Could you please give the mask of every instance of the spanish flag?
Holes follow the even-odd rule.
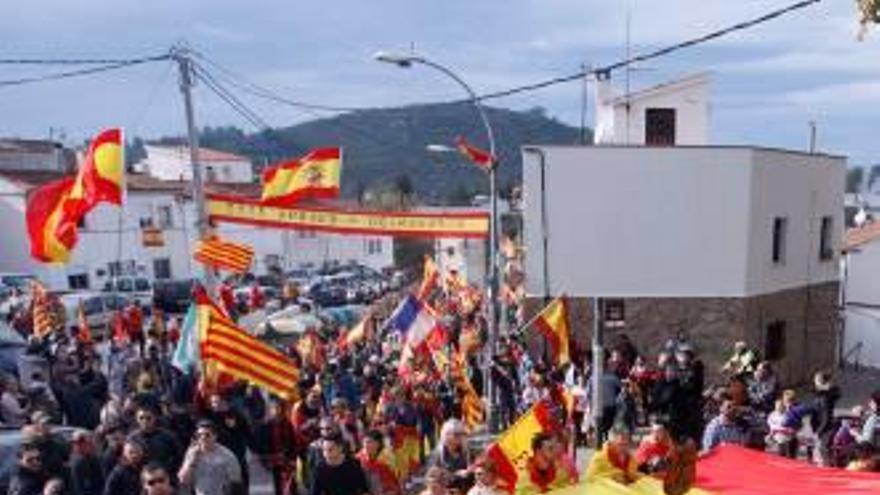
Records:
[[[44,185],[31,192],[27,201],[26,218],[32,257],[41,262],[64,263],[69,261],[71,252],[77,243],[78,235],[77,224],[98,204],[104,201],[121,206],[124,171],[124,165],[121,129],[111,129],[100,133],[94,138],[84,161],[75,177],[67,177]]]
[[[492,168],[496,162],[496,158],[488,152],[474,146],[461,136],[456,137],[456,144],[459,152],[470,160],[475,165],[485,170],[488,170]]]
[[[267,169],[263,174],[263,183],[262,202],[268,205],[279,206],[291,205],[302,199],[317,198],[331,198],[339,196],[342,161],[340,148],[320,148],[312,151],[301,158],[288,161]]]
[[[562,365],[570,362],[569,339],[570,331],[569,327],[567,306],[563,298],[556,298],[542,310],[540,314],[534,319],[534,325],[537,330],[546,340],[548,344],[555,364]]]

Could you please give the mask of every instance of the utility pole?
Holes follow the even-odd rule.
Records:
[[[815,121],[809,121],[808,125],[809,125],[810,129],[809,152],[810,154],[814,154],[816,151],[817,129],[817,125]]]
[[[594,296],[592,303],[593,320],[592,345],[592,374],[591,378],[592,398],[591,405],[593,424],[598,436],[600,427],[605,398],[602,397],[602,378],[604,366],[603,329],[604,325],[602,321],[601,302],[598,296]],[[605,439],[597,437],[597,449],[601,448],[602,443]]]
[[[176,47],[173,52],[173,58],[177,61],[180,73],[180,86],[184,101],[185,112],[187,123],[188,139],[193,176],[192,180],[194,201],[196,210],[196,222],[199,238],[204,238],[211,234],[206,206],[204,185],[200,163],[198,134],[194,116],[191,91],[193,84],[193,69],[192,60],[188,49],[184,47]],[[215,275],[212,269],[206,267],[204,273],[204,285],[209,295],[215,295],[215,288],[216,284]]]

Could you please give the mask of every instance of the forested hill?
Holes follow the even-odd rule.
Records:
[[[205,128],[201,135],[202,146],[243,154],[252,158],[258,167],[286,157],[298,156],[312,148],[326,146],[342,146],[344,150],[343,193],[346,197],[355,197],[364,190],[380,188],[392,183],[411,187],[419,202],[438,204],[461,199],[486,190],[487,182],[480,170],[469,164],[457,153],[426,152],[427,144],[442,144],[453,146],[455,137],[460,134],[480,147],[486,147],[485,134],[473,105],[462,103],[450,103],[364,110],[298,124],[294,126],[251,134],[233,127]],[[500,158],[499,186],[503,191],[521,180],[521,146],[528,144],[574,144],[580,141],[579,130],[546,116],[540,108],[519,112],[498,108],[488,108],[488,115],[494,129]]]

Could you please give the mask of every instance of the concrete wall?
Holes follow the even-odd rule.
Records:
[[[614,143],[641,145],[645,145],[645,111],[650,108],[672,108],[676,110],[676,145],[709,145],[710,104],[710,88],[708,76],[701,76],[643,93],[639,93],[631,99],[629,112],[625,103],[614,104]]]
[[[846,257],[847,268],[845,291],[846,297],[845,326],[842,346],[844,354],[861,343],[862,349],[857,357],[854,353],[848,361],[853,362],[858,358],[861,364],[880,368],[880,276],[880,242],[875,241],[860,246],[850,252]]]
[[[546,154],[546,194],[549,240],[548,255],[551,293],[575,296],[632,297],[734,297],[744,295],[746,279],[749,199],[749,149],[727,148],[555,147],[542,147]],[[524,156],[524,240],[526,248],[526,292],[532,296],[543,293],[542,265],[540,168],[537,156],[526,152]]]
[[[811,155],[758,149],[753,151],[753,164],[751,178],[751,199],[749,254],[747,294],[772,293],[795,287],[838,280],[839,253],[844,226],[843,188],[845,175],[845,160],[821,155]],[[772,258],[773,228],[775,217],[785,217],[788,223],[785,255],[782,263],[773,263]],[[824,216],[832,216],[832,243],[834,256],[827,260],[820,260],[819,253],[821,223]]]

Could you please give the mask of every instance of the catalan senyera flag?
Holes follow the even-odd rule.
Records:
[[[536,433],[557,431],[560,425],[554,415],[553,406],[549,398],[537,402],[503,433],[498,438],[486,451],[486,456],[493,461],[497,469],[500,487],[505,491],[513,493],[515,489],[519,470],[531,453],[531,443]]]
[[[546,340],[550,349],[554,363],[561,365],[570,362],[570,354],[569,345],[570,333],[567,306],[564,298],[560,297],[555,299],[548,304],[535,319],[533,325],[537,330]]]
[[[312,151],[301,158],[283,162],[266,170],[262,177],[263,181],[262,202],[268,205],[279,206],[290,205],[303,199],[316,198],[333,198],[339,195],[341,178],[342,156],[341,148],[320,148]]]
[[[456,139],[456,144],[460,153],[466,157],[473,163],[484,170],[488,170],[492,168],[496,162],[496,158],[488,152],[478,148],[471,144],[463,136],[458,136]]]
[[[200,357],[206,365],[212,364],[218,372],[249,382],[285,399],[294,400],[298,394],[299,371],[290,358],[239,328],[229,319],[201,304],[200,309],[203,313],[199,315],[202,336],[200,352]]]
[[[453,382],[458,390],[461,400],[461,405],[462,419],[469,428],[473,428],[485,422],[485,409],[482,401],[473,386],[466,373],[467,365],[464,354],[460,352],[454,354],[450,367],[450,374]]]
[[[100,133],[93,139],[85,159],[74,177],[66,177],[39,187],[30,193],[27,200],[26,217],[32,257],[41,262],[63,263],[67,262],[77,242],[78,234],[77,225],[98,203],[105,202],[121,206],[124,183],[124,156],[121,129],[110,129]]]
[[[34,282],[32,289],[32,299],[31,303],[32,313],[32,333],[37,339],[41,340],[50,334],[57,326],[57,321],[54,309],[46,288],[40,282]]]
[[[423,272],[423,277],[421,285],[418,292],[418,298],[423,300],[428,297],[437,285],[439,280],[439,273],[436,264],[431,256],[426,255],[424,259]]]
[[[246,273],[250,268],[253,262],[254,254],[254,249],[247,244],[225,241],[214,236],[198,242],[195,249],[193,257],[197,261],[213,268],[227,270],[239,274]]]

